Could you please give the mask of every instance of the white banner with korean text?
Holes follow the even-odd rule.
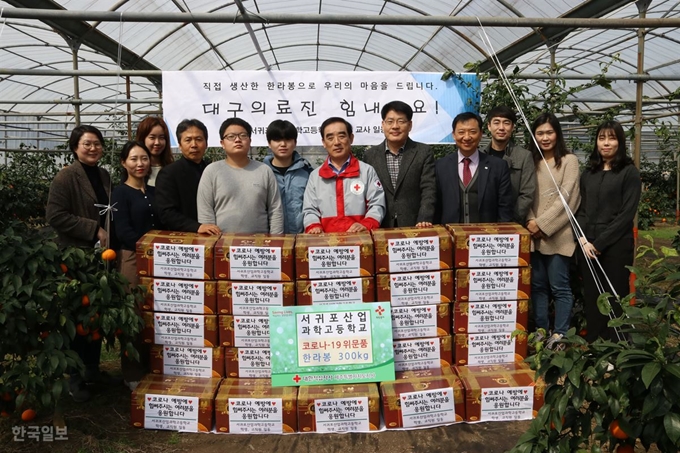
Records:
[[[345,118],[354,126],[354,145],[375,145],[384,140],[381,124],[380,108],[392,100],[400,100],[410,105],[414,110],[413,125],[410,136],[413,140],[430,144],[451,143],[452,119],[463,111],[478,111],[480,82],[475,74],[458,74],[445,81],[441,81],[441,73],[367,72],[230,71],[163,71],[163,112],[171,134],[172,147],[177,147],[174,130],[183,119],[197,118],[208,127],[209,146],[220,147],[219,126],[228,117],[241,117],[253,126],[252,147],[267,146],[266,128],[274,119],[286,119],[298,127],[298,146],[321,146],[319,127],[324,120],[333,116]]]

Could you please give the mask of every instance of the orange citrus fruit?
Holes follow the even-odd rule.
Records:
[[[40,338],[42,339],[46,339],[49,336],[50,332],[48,331],[42,331],[40,334]]]
[[[9,417],[10,415],[6,410],[2,410],[0,413],[0,417]]]
[[[60,265],[60,269],[61,269],[63,273],[67,273],[68,269],[68,267],[64,264],[66,263],[61,263]]]
[[[618,421],[616,420],[615,420],[610,424],[609,429],[610,433],[616,438],[622,440],[627,439],[629,436],[621,428]]]
[[[619,445],[616,451],[616,453],[634,453],[634,446],[630,444],[622,444],[624,445]]]
[[[107,249],[102,252],[102,259],[105,261],[112,261],[116,259],[116,252],[111,249]]]
[[[26,422],[31,421],[35,418],[36,414],[36,412],[32,409],[27,409],[23,411],[21,415],[21,419]]]
[[[82,323],[79,323],[76,327],[76,331],[78,335],[85,336],[89,334],[90,329],[88,328],[83,327]]]
[[[90,305],[90,300],[88,295],[83,295],[81,300],[82,306],[84,306],[86,307]]]
[[[98,329],[97,329],[93,331],[91,335],[92,340],[96,340],[94,341],[101,339],[101,335]]]

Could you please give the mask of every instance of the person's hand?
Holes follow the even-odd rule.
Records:
[[[322,227],[318,226],[312,228],[307,231],[308,234],[318,234],[323,233]]]
[[[104,229],[100,227],[98,230],[97,235],[97,239],[99,240],[101,248],[105,250],[108,246],[107,241],[107,233]]]
[[[526,229],[534,236],[541,231],[536,222],[533,218],[527,222]]]
[[[434,225],[430,222],[420,222],[415,225],[418,228],[422,228],[431,227]]]
[[[600,252],[589,242],[585,242],[583,245],[583,249],[584,253],[588,258],[592,259],[596,259],[598,254],[600,256]]]
[[[216,225],[212,224],[201,224],[199,227],[197,232],[201,234],[219,235],[221,232],[220,228]]]
[[[360,232],[363,231],[367,231],[367,228],[363,225],[361,223],[355,222],[355,223],[351,225],[347,232],[352,233]]]

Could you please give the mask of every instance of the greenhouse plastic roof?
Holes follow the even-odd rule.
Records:
[[[424,17],[431,16],[550,18],[566,17],[589,18],[638,18],[638,11],[634,1],[598,0],[554,0],[549,2],[522,0],[286,0],[245,0],[234,2],[187,0],[20,0],[0,2],[0,10],[6,12],[14,8],[30,8],[75,11],[110,11],[122,13],[123,20],[96,22],[8,18],[0,12],[0,112],[38,112],[47,115],[74,111],[69,103],[32,104],[27,101],[65,101],[73,98],[74,82],[71,75],[39,75],[7,74],[14,70],[72,70],[74,66],[70,43],[81,43],[77,55],[79,70],[110,70],[109,76],[79,76],[80,97],[85,100],[107,100],[100,103],[82,105],[82,112],[108,112],[112,109],[125,110],[119,103],[126,98],[126,80],[115,73],[120,69],[165,70],[265,70],[332,71],[360,71],[463,72],[465,63],[480,61],[489,69],[489,56],[482,42],[480,26],[388,25],[359,24],[203,23],[153,22],[154,18],[163,13],[238,13],[240,4],[251,14],[284,14],[388,16]],[[556,48],[556,60],[564,74],[598,74],[604,64],[612,62],[607,74],[629,74],[637,71],[637,35],[634,29],[596,29],[532,28],[485,26],[484,30],[490,39],[494,50],[507,68],[518,67],[521,73],[543,73],[550,63],[549,45],[561,39]],[[676,27],[648,30],[645,48],[645,70],[651,76],[678,75],[680,71],[679,53],[668,49],[680,49],[680,32]],[[609,104],[589,101],[617,99],[623,101],[634,99],[636,83],[616,80],[611,91],[596,86],[579,93],[585,110],[601,109]],[[133,104],[133,111],[158,110],[159,77],[135,76],[131,77],[130,98],[138,100],[149,99],[149,104]],[[680,2],[676,0],[652,0],[647,13],[648,18],[680,18]],[[651,97],[665,96],[679,88],[679,81],[650,81],[645,84],[645,95]],[[145,13],[150,22],[125,22],[125,13]],[[533,88],[546,82],[526,81]]]

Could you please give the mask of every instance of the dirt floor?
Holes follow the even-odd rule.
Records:
[[[24,423],[14,418],[0,418],[0,451],[4,453],[24,452],[79,453],[193,452],[198,453],[246,452],[267,453],[295,453],[299,452],[328,453],[342,452],[383,453],[502,453],[512,448],[520,436],[528,429],[530,422],[519,422],[460,424],[443,427],[404,431],[388,431],[369,434],[324,434],[254,435],[202,434],[155,431],[131,428],[129,419],[130,403],[130,391],[122,385],[115,388],[99,388],[94,399],[87,403],[77,404],[67,397],[63,402],[63,412],[68,428],[68,440],[38,443],[34,441],[14,442],[12,431],[13,426],[29,425],[52,426],[52,414],[40,414],[33,422]],[[102,368],[114,374],[120,374],[120,367],[115,353],[103,353]],[[655,246],[670,246],[672,234],[655,240]],[[635,452],[644,452],[643,448],[638,444]],[[654,448],[649,452],[659,452]]]
[[[25,425],[51,425],[51,416],[42,416],[30,423],[23,423],[14,419],[3,419],[0,423],[0,452],[35,452],[68,453],[160,452],[167,453],[191,451],[196,453],[249,452],[295,453],[300,452],[327,453],[359,451],[364,452],[414,453],[419,452],[438,453],[470,453],[483,451],[487,453],[502,453],[513,447],[517,439],[528,427],[530,422],[463,424],[419,430],[381,432],[368,434],[327,434],[247,435],[178,433],[162,431],[152,431],[133,428],[129,425],[130,391],[121,385],[117,388],[101,389],[92,401],[82,404],[64,401],[64,415],[68,425],[68,440],[49,442],[14,442],[12,432],[12,426]],[[114,362],[105,362],[104,366],[114,372]]]

